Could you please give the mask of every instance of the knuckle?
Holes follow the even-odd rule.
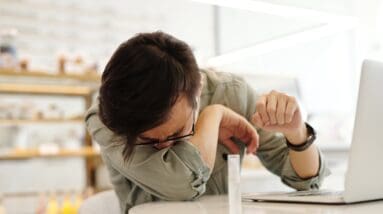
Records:
[[[288,98],[290,102],[297,103],[297,101],[295,97],[293,96],[289,96]]]
[[[287,94],[283,93],[281,93],[281,98],[285,100],[288,100],[289,98],[289,96]]]

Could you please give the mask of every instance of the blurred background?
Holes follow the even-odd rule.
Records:
[[[362,60],[366,58],[383,60],[383,2],[378,0],[197,0],[147,0],[143,1],[119,0],[102,1],[88,0],[0,0],[0,213],[48,213],[48,209],[66,211],[78,207],[82,200],[96,192],[111,189],[107,172],[100,158],[97,144],[91,140],[85,129],[83,115],[94,98],[99,86],[100,76],[107,61],[119,44],[139,32],[165,31],[190,44],[201,67],[212,67],[222,71],[235,73],[243,76],[260,94],[275,89],[297,96],[307,119],[318,131],[317,145],[321,148],[333,173],[324,183],[324,187],[342,189],[347,157],[351,141],[358,86]],[[290,190],[262,167],[254,156],[247,156],[242,173],[242,191],[259,191]]]

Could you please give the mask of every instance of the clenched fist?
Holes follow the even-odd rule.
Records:
[[[278,132],[283,133],[290,142],[293,143],[299,144],[305,141],[307,133],[307,130],[303,120],[299,106],[295,98],[286,94],[279,92],[273,90],[269,93],[261,96],[256,104],[256,113],[252,117],[252,122],[257,126],[267,131]]]

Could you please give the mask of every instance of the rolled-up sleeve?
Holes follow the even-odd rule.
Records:
[[[206,183],[210,175],[210,170],[204,163],[202,160],[198,150],[191,144],[185,141],[177,144],[170,148],[164,149],[150,153],[140,151],[141,148],[137,147],[128,161],[127,167],[128,171],[123,172],[126,177],[130,178],[146,191],[164,200],[191,200],[203,194],[206,188]],[[123,166],[117,166],[118,168],[123,169]]]
[[[321,153],[318,148],[320,163],[320,167],[316,176],[306,179],[299,177],[293,168],[290,161],[289,154],[289,150],[287,146],[285,137],[281,133],[269,132],[256,127],[259,135],[259,147],[256,154],[265,167],[274,174],[278,175],[285,184],[297,190],[302,190],[317,189],[320,187],[323,180],[330,172],[328,169]],[[256,111],[256,101],[259,97],[251,87],[246,82],[246,81],[239,77],[233,76],[234,79],[222,86],[224,89],[222,94],[217,95],[218,99],[216,100],[224,100],[224,104],[238,113],[246,117],[248,121],[251,121],[251,117]]]
[[[282,182],[291,187],[297,190],[319,189],[324,178],[325,177],[330,174],[325,162],[320,151],[318,149],[320,161],[320,167],[316,176],[306,179],[302,178],[296,173],[291,164],[289,156],[289,150],[286,144],[286,140],[284,136],[278,133],[264,132],[266,131],[258,130],[261,137],[260,146],[256,154],[259,158],[262,163],[268,170],[277,175],[281,178]]]
[[[101,145],[101,150],[104,161],[128,179],[148,193],[162,200],[191,200],[197,198],[205,192],[207,180],[210,178],[210,170],[203,161],[197,148],[187,141],[180,142],[171,147],[159,150],[149,146],[136,146],[127,160],[124,160],[122,153],[124,146],[123,139],[115,134],[101,123],[98,116],[97,111],[91,109],[86,116],[86,121],[87,127],[93,139]]]

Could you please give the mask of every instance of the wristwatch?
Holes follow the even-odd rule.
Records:
[[[294,151],[298,151],[298,152],[306,150],[314,141],[316,138],[316,132],[312,126],[307,123],[305,123],[307,130],[308,136],[305,142],[302,143],[298,145],[293,144],[286,139],[286,143],[289,149],[293,150]]]

